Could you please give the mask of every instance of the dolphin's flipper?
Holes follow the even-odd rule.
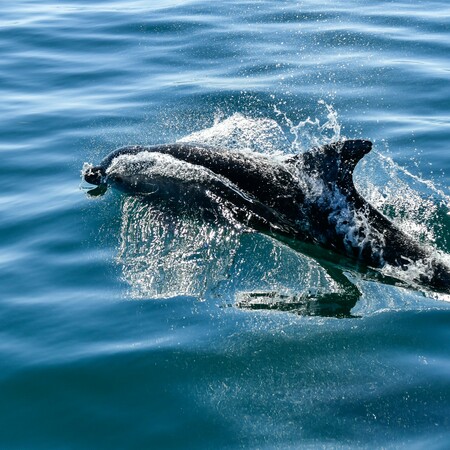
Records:
[[[350,313],[361,296],[359,289],[347,278],[343,272],[338,269],[328,266],[326,269],[329,276],[339,284],[339,292],[324,293],[311,291],[300,295],[290,295],[280,294],[274,291],[268,292],[249,292],[240,294],[235,306],[242,309],[257,310],[272,310],[290,312],[300,315],[307,316],[317,316],[343,318],[356,317]]]
[[[238,308],[256,310],[267,310],[286,311],[305,316],[338,317],[336,318],[356,317],[350,312],[362,295],[358,288],[347,276],[343,268],[337,262],[336,264],[315,255],[313,257],[327,273],[330,278],[338,285],[338,291],[332,292],[311,291],[298,295],[289,295],[281,294],[275,291],[265,292],[250,292],[240,293],[235,304]],[[287,246],[295,249],[297,246],[292,241],[281,238]],[[313,248],[313,246],[305,246]]]

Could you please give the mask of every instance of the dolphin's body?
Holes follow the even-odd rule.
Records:
[[[138,146],[125,147],[114,151],[101,161],[99,165],[85,170],[84,177],[87,182],[99,186],[112,185],[122,190],[136,194],[148,194],[160,190],[171,190],[176,185],[180,191],[190,188],[201,188],[231,203],[238,220],[257,230],[320,246],[346,256],[369,267],[380,268],[387,264],[407,270],[412,264],[420,265],[421,269],[414,281],[438,291],[450,293],[450,270],[434,257],[431,251],[419,245],[361,197],[354,185],[352,175],[357,162],[372,149],[372,142],[362,140],[347,140],[312,149],[304,153],[282,159],[278,159],[254,152],[241,152],[222,150],[198,145],[181,143],[146,147]]]

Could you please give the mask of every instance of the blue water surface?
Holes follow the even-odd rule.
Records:
[[[199,230],[172,217],[181,237],[156,248],[154,231],[165,227],[152,216],[140,216],[131,200],[112,192],[97,200],[87,197],[79,176],[84,162],[94,163],[119,145],[169,143],[195,133],[232,143],[273,147],[294,152],[339,136],[372,139],[375,151],[358,172],[358,186],[373,201],[398,211],[394,218],[406,230],[448,255],[450,251],[449,187],[450,175],[450,4],[446,1],[311,1],[271,0],[210,2],[201,0],[59,1],[19,0],[2,4],[0,16],[0,149],[1,153],[0,180],[0,448],[409,448],[447,449],[450,441],[450,303],[415,291],[355,277],[362,294],[353,319],[305,317],[289,313],[240,310],[232,305],[238,292],[251,289],[292,289],[305,284],[305,272],[318,283],[323,275],[313,263],[265,237],[206,225]],[[156,266],[165,276],[152,279]]]

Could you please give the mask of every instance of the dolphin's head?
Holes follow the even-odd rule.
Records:
[[[117,159],[119,157],[122,155],[135,155],[145,150],[145,148],[140,146],[130,146],[117,149],[111,153],[101,161],[99,165],[95,166],[86,163],[83,168],[82,175],[84,179],[87,183],[99,186],[106,184],[108,182],[107,178],[107,172]]]
[[[83,176],[85,181],[90,184],[97,185],[97,186],[101,184],[106,174],[104,168],[100,166],[88,166],[84,171]]]
[[[212,172],[200,165],[187,162],[171,155],[138,147],[131,147],[116,150],[109,155],[96,166],[87,166],[83,171],[84,181],[104,188],[110,186],[128,194],[135,194],[142,195],[159,193],[159,195],[170,197],[183,195],[192,191],[205,191],[213,185],[221,184]],[[98,187],[95,191],[97,194]]]
[[[134,152],[126,152],[127,149],[119,149],[119,151],[115,151],[96,166],[85,164],[82,173],[83,178],[87,183],[98,186],[89,192],[97,196],[97,191],[101,188],[103,194],[108,185],[125,192],[154,191],[154,185],[149,186],[154,176],[152,169],[155,164],[156,155],[146,153],[136,156]]]
[[[129,193],[151,193],[155,192],[162,171],[161,166],[165,166],[159,161],[159,155],[155,153],[146,152],[142,152],[136,155],[125,153],[121,153],[110,161],[110,163],[105,172],[106,176],[105,179],[107,184],[121,191]]]
[[[92,166],[91,164],[85,163],[83,167],[82,174],[83,179],[88,183],[96,186],[97,187],[88,190],[87,194],[92,197],[102,196],[106,192],[107,188],[106,179],[106,174],[105,170],[103,166]]]

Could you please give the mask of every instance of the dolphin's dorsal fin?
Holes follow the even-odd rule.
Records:
[[[316,148],[299,155],[295,159],[302,164],[302,169],[316,176],[330,185],[336,184],[346,195],[353,195],[355,190],[352,177],[355,166],[372,148],[372,143],[367,140],[347,140],[336,142]]]

